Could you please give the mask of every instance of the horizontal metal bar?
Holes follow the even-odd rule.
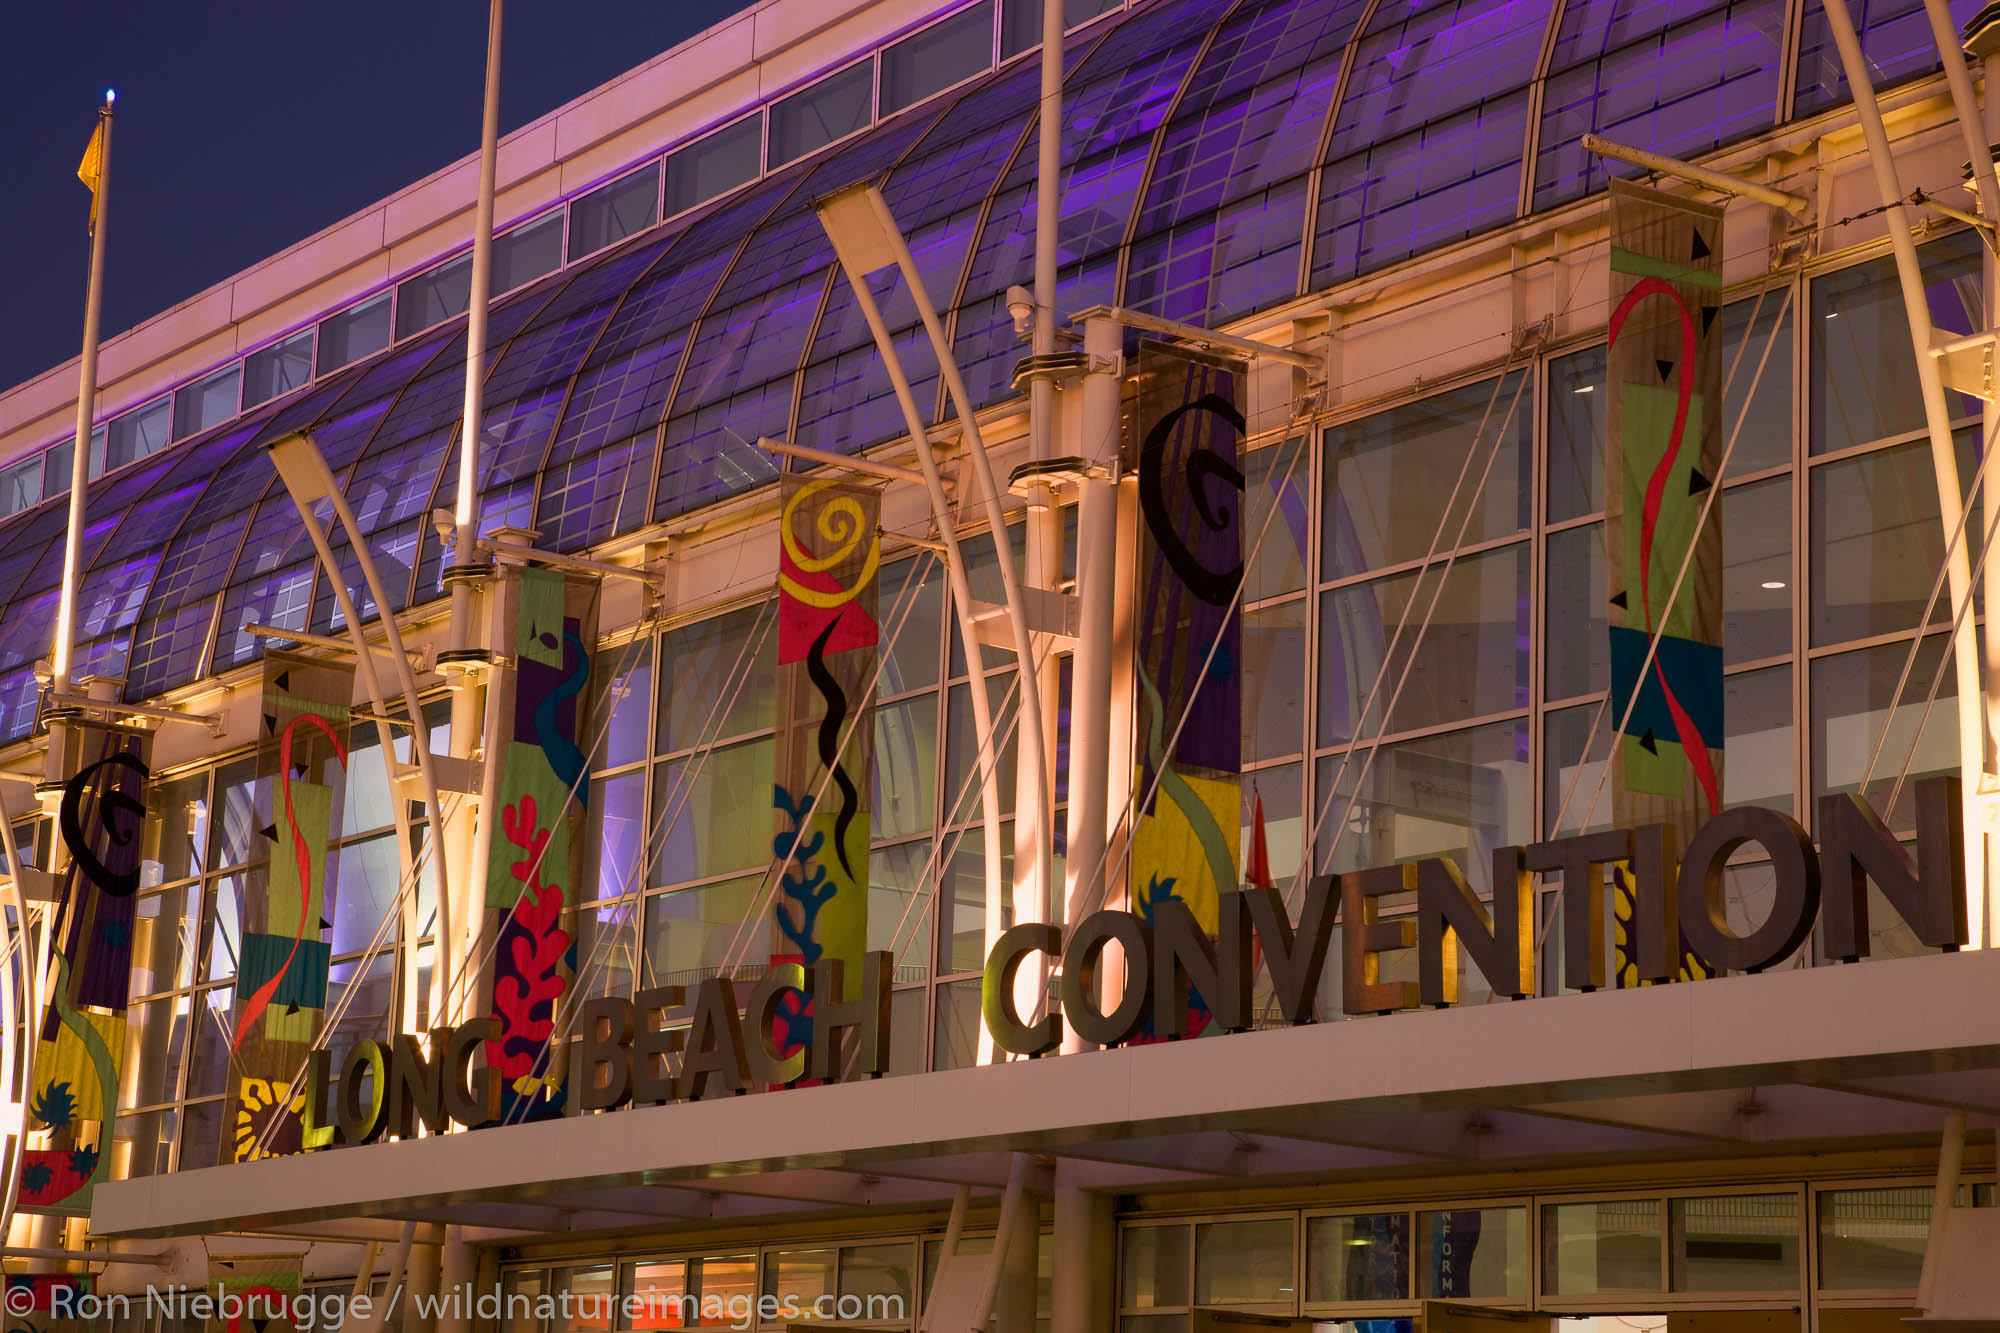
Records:
[[[631,580],[650,586],[657,586],[659,581],[656,575],[648,571],[542,550],[533,547],[481,538],[475,543],[480,550],[524,562],[531,562],[555,568]]]
[[[275,626],[252,623],[244,627],[245,632],[254,637],[274,639],[283,642],[352,654],[355,646],[351,640],[302,632]],[[427,669],[426,655],[421,649],[406,654],[414,671],[422,672]],[[385,656],[391,655],[387,646],[370,644],[372,650]]]
[[[1810,202],[1804,197],[1646,150],[1618,143],[1587,132],[1580,141],[1586,151],[1625,162],[1724,192],[1782,209],[1796,216],[1805,214]]]
[[[767,452],[862,473],[893,481],[922,485],[926,479],[919,470],[876,461],[860,455],[844,455],[765,437],[757,441],[758,447]]]
[[[51,693],[47,700],[54,707],[99,711],[118,715],[142,717],[167,722],[180,722],[203,726],[218,736],[222,734],[223,718],[220,713],[208,714],[189,713],[166,708],[126,703],[76,695]]]
[[[1072,323],[1094,318],[1106,319],[1123,326],[1173,337],[1205,347],[1233,351],[1249,357],[1275,360],[1300,368],[1317,377],[1324,374],[1324,359],[1309,354],[1207,329],[1203,327],[1123,308],[1096,306],[1071,315]]]
[[[48,1248],[6,1246],[0,1248],[0,1258],[38,1259],[59,1261],[140,1265],[165,1269],[173,1264],[174,1256],[167,1253],[141,1252],[117,1252],[105,1250],[76,1250]]]

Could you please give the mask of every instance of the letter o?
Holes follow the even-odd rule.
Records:
[[[1719,814],[1702,826],[1688,845],[1680,871],[1677,891],[1680,927],[1694,953],[1710,966],[1731,971],[1756,973],[1792,955],[1809,935],[1819,910],[1820,892],[1819,862],[1806,831],[1787,815],[1762,807],[1740,807]],[[1775,886],[1772,907],[1764,922],[1748,936],[1736,936],[1727,925],[1724,868],[1735,849],[1755,841],[1770,854]]]
[[[1153,938],[1151,930],[1132,913],[1103,909],[1082,920],[1073,931],[1063,959],[1062,1001],[1071,1025],[1084,1040],[1105,1047],[1123,1045],[1137,1034],[1149,1012]],[[1120,943],[1127,961],[1123,992],[1109,1013],[1100,1007],[1096,984],[1102,950],[1112,939]]]
[[[343,1141],[355,1144],[371,1142],[380,1137],[385,1126],[384,1110],[387,1096],[387,1056],[382,1044],[372,1039],[363,1039],[349,1052],[342,1063],[337,1112],[338,1123]],[[362,1105],[362,1075],[364,1071],[371,1075],[367,1106]]]

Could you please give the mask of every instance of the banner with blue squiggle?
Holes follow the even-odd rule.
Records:
[[[1218,929],[1219,893],[1236,887],[1240,842],[1242,696],[1240,587],[1243,575],[1242,365],[1148,344],[1141,350],[1136,381],[1134,468],[1139,502],[1134,641],[1138,794],[1144,799],[1133,834],[1130,891],[1134,910],[1147,920],[1163,900],[1182,900],[1207,932]],[[1194,1031],[1206,1025],[1206,1010],[1199,995],[1190,994]]]
[[[775,814],[774,856],[782,865],[774,901],[772,962],[805,965],[833,957],[846,963],[845,998],[858,998],[862,957],[868,946],[869,849],[872,832],[873,685],[878,648],[879,490],[789,473],[782,480],[778,584],[779,742],[773,798]],[[809,1042],[811,1014],[795,995],[779,1016],[778,1045],[789,1052]]]

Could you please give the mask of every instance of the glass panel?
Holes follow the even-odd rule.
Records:
[[[1886,803],[1889,789],[1907,763],[1909,780],[1958,772],[1956,674],[1948,660],[1947,637],[1936,633],[1923,639],[1900,696],[1894,694],[1910,645],[1897,642],[1820,659],[1812,664],[1811,690],[1813,802],[1831,792],[1857,791],[1879,744],[1868,794],[1878,805]],[[1913,828],[1908,789],[1895,810],[1877,810],[1891,827],[1904,832]],[[1941,664],[1943,673],[1936,701],[1925,716],[1924,701]]]
[[[1245,601],[1252,602],[1304,587],[1309,545],[1310,508],[1308,498],[1310,463],[1309,452],[1304,439],[1292,439],[1251,452],[1245,461],[1245,515],[1251,548],[1244,590]]]
[[[1912,442],[1812,468],[1810,476],[1810,636],[1815,646],[1914,628],[1944,557],[1946,534],[1939,518],[1936,475],[1927,441]],[[1953,616],[1948,585],[1931,604],[1930,623],[1948,623]],[[1969,481],[1978,461],[1970,455],[1970,441],[1961,435],[1957,452],[1961,478]],[[1973,568],[1980,560],[1979,526],[1975,520],[1966,524],[1964,539]]]
[[[1460,557],[1447,573],[1441,560],[1420,575],[1412,571],[1322,594],[1319,675],[1319,743],[1327,746],[1383,731],[1391,734],[1528,705],[1529,548],[1522,542],[1493,552]]]
[[[1787,665],[1724,677],[1725,759],[1723,770],[1724,806],[1764,805],[1790,813],[1793,808],[1795,750],[1791,667]]]
[[[577,941],[578,958],[576,992],[585,998],[607,995],[630,996],[633,992],[639,943],[635,931],[637,906],[633,899],[601,904],[581,909],[573,918]]]
[[[1810,451],[1817,454],[1924,428],[1925,422],[1906,313],[1893,260],[1886,256],[1817,278],[1811,287],[1811,316],[1808,329],[1810,365]],[[1969,230],[1940,239],[1919,249],[1931,318],[1942,334],[1965,333],[1982,326],[1980,242]],[[1980,403],[1967,395],[1946,394],[1953,417],[1979,414]]]
[[[666,213],[671,216],[755,179],[760,172],[763,131],[763,116],[753,114],[669,155],[666,160]]]
[[[1608,644],[1605,620],[1606,586],[1602,523],[1548,533],[1545,550],[1547,589],[1545,608],[1546,698],[1561,700],[1608,687]]]
[[[403,870],[397,850],[396,834],[341,846],[331,854],[328,878],[332,887],[325,911],[332,921],[332,955],[340,956],[369,948],[378,938],[392,942],[400,936],[395,918]],[[385,919],[389,922],[386,933],[380,933]]]
[[[1598,1203],[1551,1205],[1543,1209],[1544,1278],[1549,1291],[1566,1295],[1619,1291],[1657,1291],[1661,1290],[1660,1201],[1652,1198]]]
[[[972,1067],[977,1062],[982,1028],[981,1007],[981,979],[973,979],[940,984],[936,989],[936,1010],[932,1068],[938,1070]]]
[[[1679,1291],[1724,1291],[1795,1292],[1801,1285],[1799,1197],[1793,1193],[1673,1199],[1669,1201],[1671,1290]]]
[[[879,697],[890,697],[937,684],[939,677],[940,647],[943,633],[944,593],[947,577],[942,561],[924,557],[887,564],[880,573],[879,601],[885,632],[878,650],[881,656],[881,676],[877,691]],[[900,620],[900,630],[889,636]]]
[[[1041,0],[1003,0],[1002,35],[1002,60],[1041,45],[1043,30],[1043,12]],[[1064,20],[1066,31],[1099,14],[1120,7],[1122,0],[1064,0]]]
[[[567,1292],[567,1300],[558,1305],[558,1312],[550,1321],[550,1333],[561,1333],[565,1329],[577,1333],[583,1330],[601,1330],[610,1328],[616,1297],[616,1269],[609,1265],[558,1272],[557,1279]]]
[[[873,97],[874,61],[864,60],[774,104],[770,111],[770,143],[768,167],[774,169],[868,125]]]
[[[1120,1309],[1185,1306],[1190,1302],[1189,1233],[1185,1225],[1128,1228],[1123,1232],[1122,1247]]]
[[[506,1301],[501,1327],[503,1333],[541,1333],[542,1321],[535,1312],[538,1299],[543,1296],[545,1289],[545,1276],[540,1270],[518,1271],[503,1274],[503,1291]]]
[[[120,416],[108,423],[106,441],[106,469],[117,468],[165,448],[169,441],[172,412],[170,399],[164,397],[148,405]]]
[[[844,1247],[841,1252],[839,1290],[842,1297],[875,1298],[879,1303],[887,1297],[887,1303],[864,1307],[857,1316],[841,1312],[842,1317],[908,1319],[915,1308],[913,1263],[914,1249],[909,1242]]]
[[[239,409],[240,368],[232,364],[199,382],[179,390],[174,399],[173,438],[181,439],[220,424],[236,415]]]
[[[1243,760],[1247,762],[1300,755],[1306,742],[1304,704],[1308,695],[1306,658],[1308,601],[1300,599],[1252,610],[1242,616],[1243,721]]]
[[[503,294],[557,269],[561,266],[564,212],[559,210],[495,238],[491,287],[493,295]]]
[[[1606,425],[1606,348],[1599,344],[1549,362],[1547,519],[1553,523],[1602,510],[1603,455]]]
[[[599,768],[615,767],[645,759],[648,753],[648,715],[652,682],[652,644],[644,639],[616,650],[613,656],[613,678],[600,686],[595,695],[592,734],[595,740],[593,766]]]
[[[140,896],[136,901],[133,940],[132,994],[145,995],[192,985],[200,928],[201,892],[199,884],[185,884],[178,887]]]
[[[208,771],[203,770],[153,785],[148,791],[149,819],[147,826],[146,876],[155,884],[172,882],[201,872],[208,839]]]
[[[704,1309],[718,1308],[725,1312],[720,1316],[712,1317],[705,1314],[700,1326],[726,1327],[731,1325],[740,1328],[750,1325],[757,1292],[757,1258],[753,1255],[699,1258],[689,1261],[689,1293],[701,1297]]]
[[[883,50],[879,114],[888,115],[990,67],[994,50],[992,0],[982,0],[956,14]]]
[[[1488,886],[1491,848],[1525,840],[1530,813],[1529,724],[1523,719],[1380,746],[1370,764],[1362,750],[1336,782],[1339,755],[1319,760],[1319,791],[1335,793],[1319,835],[1320,862],[1325,869],[1344,872],[1432,855],[1457,856],[1472,883],[1483,892]],[[1349,800],[1365,767],[1366,780],[1349,814]],[[1332,848],[1343,814],[1348,814],[1344,834]]]
[[[242,405],[246,409],[304,386],[312,379],[314,331],[307,329],[250,354],[245,360]]]
[[[465,311],[469,302],[472,257],[468,254],[404,282],[399,286],[396,304],[396,335],[399,340],[429,328]]]
[[[1409,1297],[1410,1258],[1408,1213],[1391,1213],[1309,1218],[1307,1224],[1305,1299],[1310,1302],[1401,1300]]]
[[[960,973],[982,969],[986,953],[984,831],[981,823],[958,835],[940,886],[938,900],[941,913],[938,968],[945,973]],[[1003,841],[1000,876],[1001,884],[1011,883],[1011,821],[1002,827]],[[947,851],[953,847],[953,840],[946,840]]]
[[[836,1251],[831,1249],[771,1253],[765,1256],[762,1295],[802,1307],[809,1306],[821,1296],[835,1294]]]
[[[768,601],[673,630],[662,639],[658,746],[661,752],[669,753],[712,741],[773,727],[776,721],[775,612]],[[726,704],[729,711],[719,719],[712,715]]]
[[[182,1058],[187,1044],[194,1000],[185,995],[163,1000],[133,1004],[129,1007],[118,1098],[121,1107],[139,1107],[173,1100],[180,1094]],[[38,1128],[43,1119],[41,1109],[30,1108],[30,1128]]]
[[[231,1024],[233,997],[230,987],[218,987],[197,993],[193,1000],[193,1031],[192,1057],[187,1078],[186,1094],[191,1097],[219,1095],[225,1091],[233,1034]]]
[[[183,1133],[176,1163],[176,1170],[189,1170],[216,1164],[223,1105],[222,1101],[207,1101],[186,1107]]]
[[[935,693],[927,693],[896,704],[878,704],[874,716],[874,757],[873,834],[879,838],[899,838],[932,828],[938,755],[938,702]]]
[[[1326,433],[1322,497],[1322,578],[1339,578],[1423,558],[1431,550],[1443,551],[1525,530],[1530,520],[1533,412],[1529,395],[1509,414],[1523,379],[1518,371],[1505,382],[1484,381],[1333,428]]]
[[[656,768],[653,797],[653,825],[664,846],[649,876],[654,885],[671,885],[758,865],[770,859],[773,826],[769,815],[776,752],[775,742],[767,738],[698,754],[688,759],[667,762]],[[745,812],[757,812],[746,820]]]
[[[322,321],[319,328],[316,374],[323,374],[367,357],[387,347],[391,342],[390,294],[385,292]]]
[[[625,1325],[635,1331],[682,1327],[690,1321],[684,1318],[684,1300],[687,1294],[686,1260],[642,1261],[633,1266],[629,1290],[637,1308]]]
[[[737,936],[762,878],[760,874],[648,897],[645,902],[644,986],[692,985],[717,973]],[[740,960],[761,961],[769,952],[771,931],[751,930]]]
[[[42,493],[43,457],[38,454],[0,471],[0,514],[11,514],[28,508],[39,502]]]
[[[658,217],[659,163],[652,163],[575,200],[570,209],[569,259],[573,261],[652,226]]]
[[[1819,1286],[1825,1290],[1913,1291],[1919,1278],[1928,1232],[1934,1190],[1927,1185],[1920,1187],[1826,1191],[1818,1194]]]
[[[596,896],[602,898],[613,898],[636,892],[644,886],[645,875],[641,862],[645,855],[645,772],[641,770],[600,781],[589,824],[597,836],[594,860],[597,867]]]
[[[168,1169],[176,1132],[177,1116],[172,1108],[134,1114],[121,1111],[114,1121],[111,1175],[112,1179],[133,1179],[165,1173]]]
[[[1787,476],[1726,490],[1722,496],[1723,550],[1724,651],[1726,665],[1789,654],[1792,648],[1791,536],[1791,478]]]
[[[1294,1292],[1293,1221],[1288,1218],[1205,1224],[1196,1227],[1195,1303],[1202,1306],[1267,1302],[1291,1302]]]
[[[1520,1299],[1526,1297],[1529,1257],[1526,1208],[1462,1209],[1419,1213],[1421,1296],[1437,1299]]]
[[[1782,321],[1777,317],[1785,299],[1782,287],[1767,292],[1753,328],[1750,315],[1757,304],[1754,298],[1733,302],[1724,308],[1723,368],[1725,380],[1725,412],[1721,423],[1725,447],[1733,431],[1737,439],[1724,476],[1734,477],[1791,462],[1793,454],[1794,337],[1792,312],[1787,308]],[[1760,358],[1764,362],[1761,376],[1757,375]],[[1749,392],[1754,379],[1756,387],[1754,398]]]

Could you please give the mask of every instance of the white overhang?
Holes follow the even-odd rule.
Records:
[[[1953,1107],[1988,1125],[2000,1118],[2000,951],[1901,959],[1346,1021],[688,1104],[672,1104],[105,1183],[96,1188],[90,1227],[97,1236],[150,1236],[294,1226],[358,1217],[446,1221],[544,1235],[735,1217],[942,1204],[959,1183],[990,1190],[1004,1178],[1007,1151],[1074,1159],[1092,1186],[1120,1190],[1517,1164],[1887,1144],[1934,1136]]]

